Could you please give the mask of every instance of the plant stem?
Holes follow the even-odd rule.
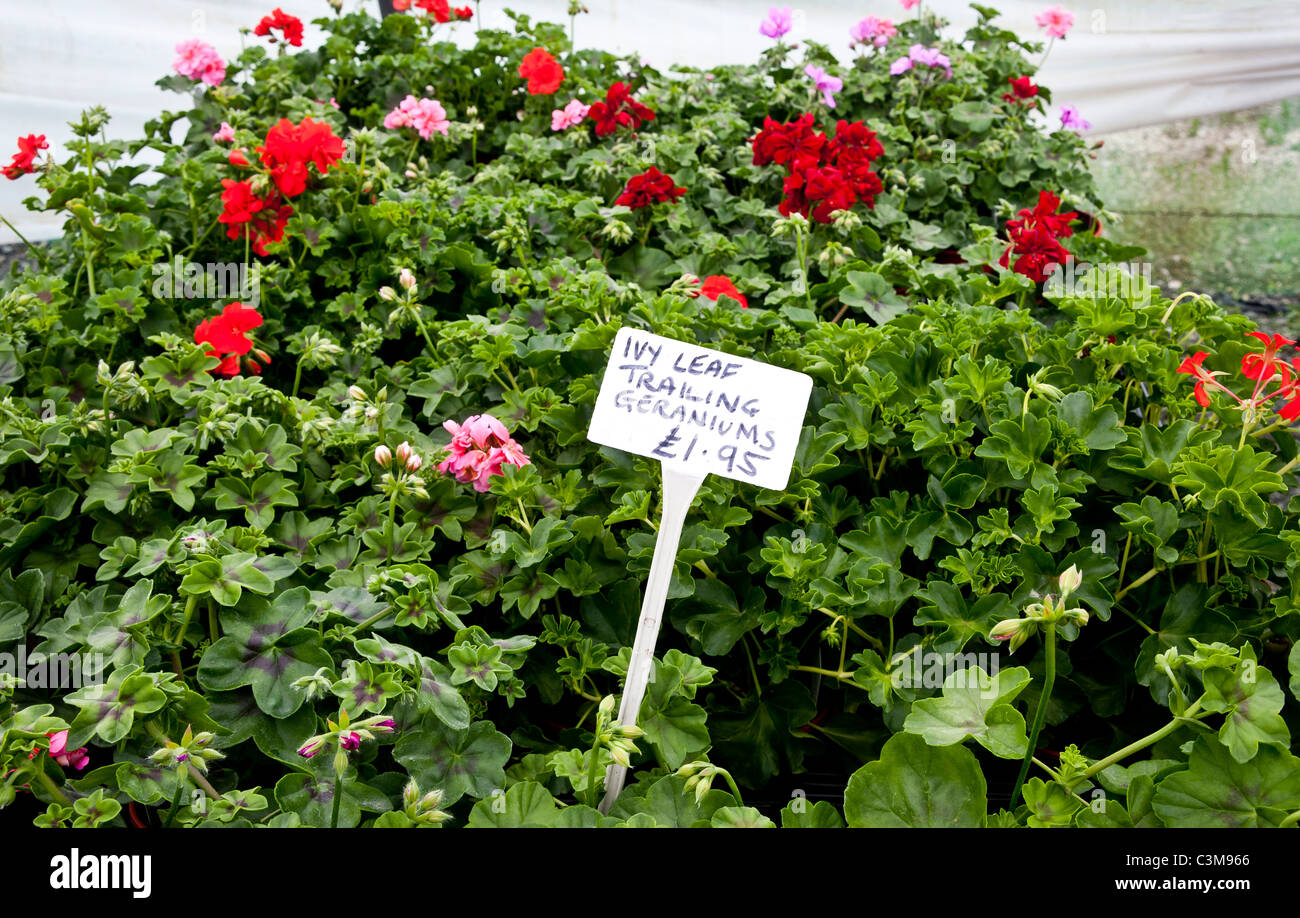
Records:
[[[744,806],[742,795],[730,772],[724,769],[719,769],[730,788],[738,806]]]
[[[291,397],[297,397],[299,388],[302,370],[302,360],[297,361],[294,381],[291,393]]]
[[[1011,795],[1010,805],[1013,810],[1017,802],[1031,762],[1041,728],[1044,722],[1056,674],[1055,656],[1056,650],[1056,624],[1049,624],[1046,629],[1045,648],[1045,673],[1043,689],[1040,695],[1028,741],[1025,757]]]
[[[373,615],[361,623],[357,625],[353,628],[354,633],[360,632],[376,623],[385,617],[391,614],[391,610],[387,608]]]
[[[42,270],[46,270],[46,262],[44,254],[22,235],[13,224],[12,224],[2,215],[0,215],[0,221],[12,231],[27,247],[30,252],[37,260]]]
[[[1168,724],[1156,731],[1134,742],[1090,766],[1083,774],[1083,777],[1090,777],[1095,774],[1133,754],[1155,743],[1172,733],[1176,728],[1199,712],[1202,699],[1197,699],[1181,716],[1173,718]]]
[[[598,732],[592,747],[592,760],[588,770],[588,805],[594,808],[599,801],[599,795],[597,787],[600,740]]]
[[[1149,581],[1159,573],[1164,568],[1158,567],[1154,567],[1136,580],[1116,593],[1115,598],[1116,602],[1129,592],[1141,586]]]
[[[42,785],[59,803],[65,806],[72,805],[70,800],[45,772],[44,765],[48,754],[43,751],[37,762],[37,770],[36,774],[37,778]]]
[[[331,813],[330,828],[333,829],[337,828],[339,814],[342,795],[343,776],[336,772],[333,790],[332,812]]]
[[[178,773],[176,787],[171,803],[167,818],[162,828],[170,828],[178,810],[185,783],[183,779]]]
[[[191,594],[187,599],[182,622],[175,639],[175,643],[182,644],[197,601],[197,594]]]

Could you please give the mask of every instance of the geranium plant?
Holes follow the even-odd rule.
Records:
[[[865,50],[845,66],[817,43],[786,44],[793,14],[775,7],[759,27],[775,41],[752,66],[661,72],[638,59],[573,48],[566,29],[521,17],[456,44],[443,35],[472,12],[419,1],[380,21],[359,12],[322,17],[319,49],[298,49],[302,10],[271,10],[233,61],[187,39],[163,85],[180,100],[130,142],[110,140],[104,111],[85,112],[62,159],[40,159],[49,125],[31,124],[4,179],[29,184],[31,209],[61,216],[63,233],[0,282],[0,649],[29,664],[0,672],[0,803],[40,825],[491,826],[1283,826],[1300,822],[1300,761],[1291,751],[1300,682],[1300,506],[1295,501],[1300,368],[1284,340],[1190,292],[1171,299],[1117,266],[1143,253],[1107,239],[1077,120],[1041,130],[1030,119],[1053,100],[1030,59],[1044,44],[1001,28],[988,8],[961,38],[928,13],[901,22],[844,20],[845,39]],[[676,558],[655,671],[635,726],[614,720],[655,542],[660,490],[656,465],[585,438],[610,345],[624,325],[801,371],[815,384],[788,487],[779,493],[711,477],[698,492]],[[632,779],[607,813],[597,809],[610,762],[632,765]],[[32,663],[78,659],[76,686]],[[148,151],[160,177],[148,183],[130,155]],[[1043,28],[1062,38],[1070,18],[1053,11]],[[811,800],[814,777],[844,790]]]

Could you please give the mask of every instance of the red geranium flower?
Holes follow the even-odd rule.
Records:
[[[631,87],[619,81],[612,84],[608,90],[604,101],[598,101],[591,106],[588,112],[588,117],[594,124],[595,135],[599,137],[607,136],[621,127],[636,130],[645,122],[654,121],[656,116],[653,110],[631,98]]]
[[[247,336],[248,332],[262,324],[263,319],[256,310],[235,301],[227,305],[219,316],[203,320],[194,330],[194,342],[205,345],[205,350],[209,355],[221,358],[222,362],[214,371],[219,375],[234,376],[240,372],[240,358],[253,349],[253,341]],[[248,364],[251,372],[260,372],[261,366],[250,358]],[[257,354],[265,363],[270,361],[260,350]]]
[[[255,195],[250,183],[222,179],[224,189],[222,194],[223,212],[217,220],[227,225],[228,239],[250,238],[253,251],[260,256],[266,256],[268,252],[266,246],[282,240],[288,219],[293,214],[293,208],[284,202],[274,190],[264,197]]]
[[[1019,256],[1014,265],[1015,272],[1025,275],[1037,283],[1046,281],[1053,265],[1065,264],[1070,254],[1051,233],[1046,225],[1037,224],[1025,229],[1020,229],[1012,232],[1012,243],[1003,254],[999,263],[1004,267],[1008,267],[1011,253]]]
[[[518,75],[527,80],[527,91],[532,95],[551,95],[558,89],[564,78],[564,71],[554,57],[542,47],[536,47],[524,57],[518,68]]]
[[[1002,99],[1008,101],[1016,102],[1019,104],[1038,95],[1039,87],[1033,84],[1030,77],[1026,75],[1018,78],[1008,78],[1012,88],[1012,92],[1003,94]]]
[[[224,190],[221,196],[224,212],[218,217],[219,222],[227,224],[239,224],[251,221],[254,214],[262,209],[264,203],[253,192],[249,182],[238,182],[223,178],[222,183]]]
[[[34,161],[39,151],[49,147],[45,135],[34,135],[18,136],[17,141],[19,152],[13,155],[9,165],[0,170],[8,180],[14,180],[25,174],[35,172]]]
[[[783,124],[765,117],[764,127],[753,139],[753,163],[758,166],[773,163],[785,166],[788,172],[783,184],[783,198],[778,209],[785,216],[797,213],[827,224],[835,211],[848,209],[860,200],[873,208],[875,197],[883,191],[883,186],[871,166],[872,160],[884,153],[883,148],[876,136],[864,123],[839,121],[833,139],[815,130],[813,114],[805,114],[797,119]]]
[[[469,7],[463,7],[459,8],[455,8],[453,11],[455,18],[462,21],[466,21],[472,18],[473,14],[473,9]]]
[[[272,177],[282,194],[290,198],[304,192],[309,174],[306,166],[312,162],[323,176],[344,155],[343,141],[335,136],[329,124],[306,117],[298,126],[283,118],[268,131],[265,145],[258,148],[262,163],[269,169]]]
[[[451,16],[451,11],[447,0],[416,0],[415,6],[426,11],[430,15],[439,23],[444,23],[450,20]]]
[[[739,302],[742,308],[750,308],[747,299],[726,276],[714,275],[704,279],[698,291],[692,293],[693,297],[701,295],[716,302],[722,296],[727,296]]]
[[[660,172],[657,168],[652,166],[647,171],[629,179],[622,194],[617,198],[615,204],[637,209],[664,202],[675,203],[677,199],[687,193],[684,187],[676,187],[672,178]]]
[[[303,22],[298,18],[287,14],[278,7],[273,10],[272,14],[262,18],[254,29],[254,34],[260,37],[269,37],[271,43],[275,43],[278,39],[271,33],[273,28],[280,30],[282,40],[288,44],[297,47],[302,46],[303,32]]]

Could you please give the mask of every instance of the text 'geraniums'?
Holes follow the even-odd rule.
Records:
[[[491,477],[500,474],[504,465],[522,467],[532,464],[522,447],[511,438],[504,424],[489,414],[469,416],[462,425],[448,419],[443,426],[453,437],[447,448],[447,457],[437,467],[437,471],[452,475],[459,481],[473,484],[477,492],[489,491]]]

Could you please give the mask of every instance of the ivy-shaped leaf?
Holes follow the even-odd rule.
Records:
[[[849,827],[886,828],[978,828],[984,826],[987,809],[986,783],[976,757],[963,745],[931,747],[921,736],[899,732],[885,743],[879,760],[863,766],[850,777],[845,794],[845,816]]]
[[[948,746],[972,737],[985,748],[1001,758],[1020,759],[1024,757],[1028,741],[1024,717],[1010,704],[1030,682],[1030,672],[1021,666],[1003,670],[991,677],[979,666],[954,671],[945,679],[942,697],[919,700],[914,703],[904,723],[904,731],[922,736],[930,745]]]

